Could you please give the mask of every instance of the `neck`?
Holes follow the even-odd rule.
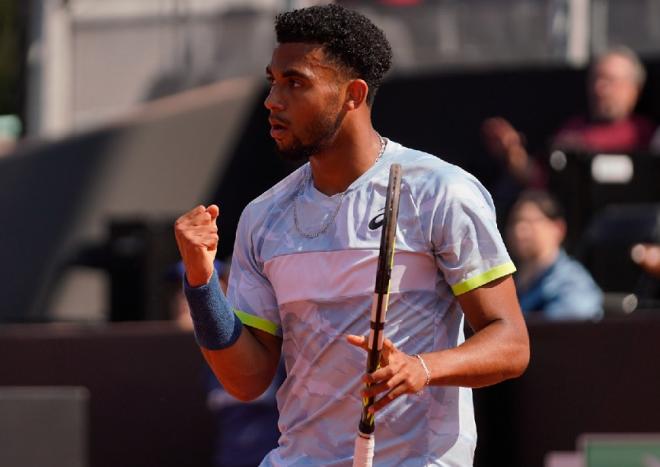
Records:
[[[345,123],[350,127],[341,130],[331,145],[326,150],[310,157],[310,164],[315,188],[328,196],[343,192],[358,178],[372,166],[381,152],[381,139],[369,122],[361,125]]]

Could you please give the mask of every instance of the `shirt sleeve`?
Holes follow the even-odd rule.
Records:
[[[516,271],[506,249],[500,233],[497,228],[495,209],[490,195],[476,179],[467,175],[457,174],[441,188],[435,206],[431,229],[432,240],[437,265],[456,296],[460,295]]]
[[[234,307],[234,311],[243,324],[282,337],[281,322],[275,294],[271,284],[263,274],[262,265],[258,260],[255,254],[256,249],[249,224],[249,216],[246,208],[241,216],[237,230],[230,272],[228,288],[228,298]]]

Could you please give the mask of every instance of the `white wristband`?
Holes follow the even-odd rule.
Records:
[[[425,386],[429,386],[431,379],[431,373],[425,362],[421,356],[421,355],[417,354],[413,355],[418,359],[421,365],[422,366],[426,376]]]

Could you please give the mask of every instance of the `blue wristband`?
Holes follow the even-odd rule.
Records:
[[[194,327],[197,344],[209,350],[216,350],[226,348],[234,344],[240,335],[242,328],[242,323],[235,314],[232,307],[220,288],[216,270],[208,283],[199,287],[191,287],[188,283],[184,273],[184,292],[188,302]]]

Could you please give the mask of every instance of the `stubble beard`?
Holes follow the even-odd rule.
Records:
[[[334,141],[345,115],[344,111],[333,115],[326,115],[318,118],[308,126],[307,132],[310,142],[304,144],[299,137],[293,136],[293,143],[286,147],[279,147],[276,143],[276,151],[280,157],[286,161],[297,163],[306,162],[310,157],[327,149]]]

